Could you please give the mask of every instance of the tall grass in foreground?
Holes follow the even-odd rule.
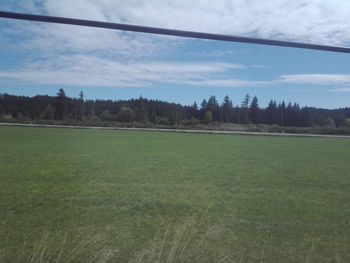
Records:
[[[281,252],[271,251],[262,245],[257,243],[252,245],[245,254],[240,253],[236,254],[235,248],[231,248],[230,251],[226,248],[218,249],[218,247],[213,246],[213,242],[218,242],[223,234],[222,229],[218,226],[213,226],[203,231],[196,220],[191,219],[182,224],[174,226],[169,225],[167,229],[156,234],[155,238],[145,243],[144,247],[140,250],[135,252],[131,251],[128,257],[123,257],[121,249],[111,246],[111,239],[106,238],[106,234],[72,236],[68,234],[64,235],[46,233],[31,247],[25,245],[21,248],[17,248],[13,250],[0,250],[0,263],[4,262],[19,263],[23,262],[36,263],[76,263],[80,262],[89,263],[107,263],[111,262],[144,263],[175,263],[204,262],[215,262],[219,263],[228,262],[326,262],[347,262],[348,255],[346,251],[340,248],[327,257],[327,261],[318,261],[313,242],[306,251],[294,248],[289,251]],[[285,255],[277,257],[276,256],[281,253]]]
[[[230,258],[226,255],[223,255],[223,251],[214,251],[210,250],[210,242],[220,237],[221,228],[217,226],[210,227],[206,231],[202,232],[198,221],[192,219],[177,227],[176,226],[172,233],[169,228],[165,232],[162,238],[157,238],[151,241],[141,252],[137,253],[136,257],[129,261],[130,263],[153,262],[163,263],[186,262],[226,262]]]
[[[67,234],[62,237],[62,235],[46,233],[30,248],[24,244],[22,249],[10,250],[0,252],[0,262],[10,262],[5,258],[11,258],[11,262],[17,262],[44,263],[48,262],[63,263],[74,263],[79,262],[90,263],[94,262],[98,263],[119,262],[139,263],[143,262],[150,263],[156,262],[161,263],[190,262],[228,262],[229,257],[220,251],[212,251],[209,244],[212,240],[220,237],[220,229],[217,225],[202,231],[199,220],[193,219],[189,219],[185,223],[174,226],[169,225],[165,231],[159,231],[156,235],[156,237],[145,244],[144,248],[137,252],[132,252],[130,258],[120,258],[120,249],[111,247],[111,240],[107,239],[105,234],[72,236]],[[15,257],[11,255],[7,253],[15,253]],[[12,261],[14,257],[16,261]]]
[[[93,262],[104,263],[111,262],[111,261],[118,251],[111,249],[108,245],[108,240],[105,239],[103,235],[98,234],[89,236],[82,235],[73,237],[65,234],[62,239],[62,235],[48,233],[44,233],[41,239],[39,240],[31,247],[24,244],[23,247],[15,250],[10,249],[0,254],[0,262],[19,262],[40,263],[53,262],[57,263],[64,262],[70,263],[77,262],[84,262],[88,263]],[[9,253],[15,253],[15,255],[9,255]],[[7,258],[12,260],[8,261]]]

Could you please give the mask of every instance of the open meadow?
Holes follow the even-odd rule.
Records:
[[[0,127],[0,262],[350,262],[350,139],[309,138],[197,134],[69,129],[11,127]]]

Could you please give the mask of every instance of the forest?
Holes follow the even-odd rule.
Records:
[[[247,94],[240,103],[234,104],[230,96],[225,96],[221,102],[214,96],[203,100],[199,105],[195,102],[191,105],[184,105],[140,97],[127,100],[85,100],[83,91],[75,98],[67,97],[65,92],[61,87],[56,96],[40,95],[32,97],[20,96],[5,94],[0,94],[0,121],[5,122],[19,122],[52,121],[49,123],[59,123],[63,121],[70,121],[70,123],[101,122],[106,123],[110,122],[142,124],[149,126],[192,126],[215,123],[253,124],[257,125],[261,124],[285,127],[350,127],[350,108],[332,109],[334,110],[311,107],[301,107],[296,103],[271,100],[267,107],[260,107],[258,97]]]

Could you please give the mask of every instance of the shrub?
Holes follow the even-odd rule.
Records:
[[[133,122],[134,120],[134,114],[133,110],[129,107],[127,107],[123,106],[118,113],[118,121],[123,122]]]
[[[209,111],[207,111],[204,116],[203,118],[203,122],[204,124],[208,124],[213,122],[213,117],[211,112]]]
[[[161,125],[167,126],[170,125],[170,121],[165,117],[159,117],[157,121],[158,124]]]
[[[327,118],[322,122],[322,126],[325,127],[336,127],[336,123],[335,122],[332,118],[329,117]]]

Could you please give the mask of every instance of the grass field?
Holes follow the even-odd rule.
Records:
[[[0,262],[350,262],[350,140],[339,139],[213,135],[67,129],[0,127]]]

